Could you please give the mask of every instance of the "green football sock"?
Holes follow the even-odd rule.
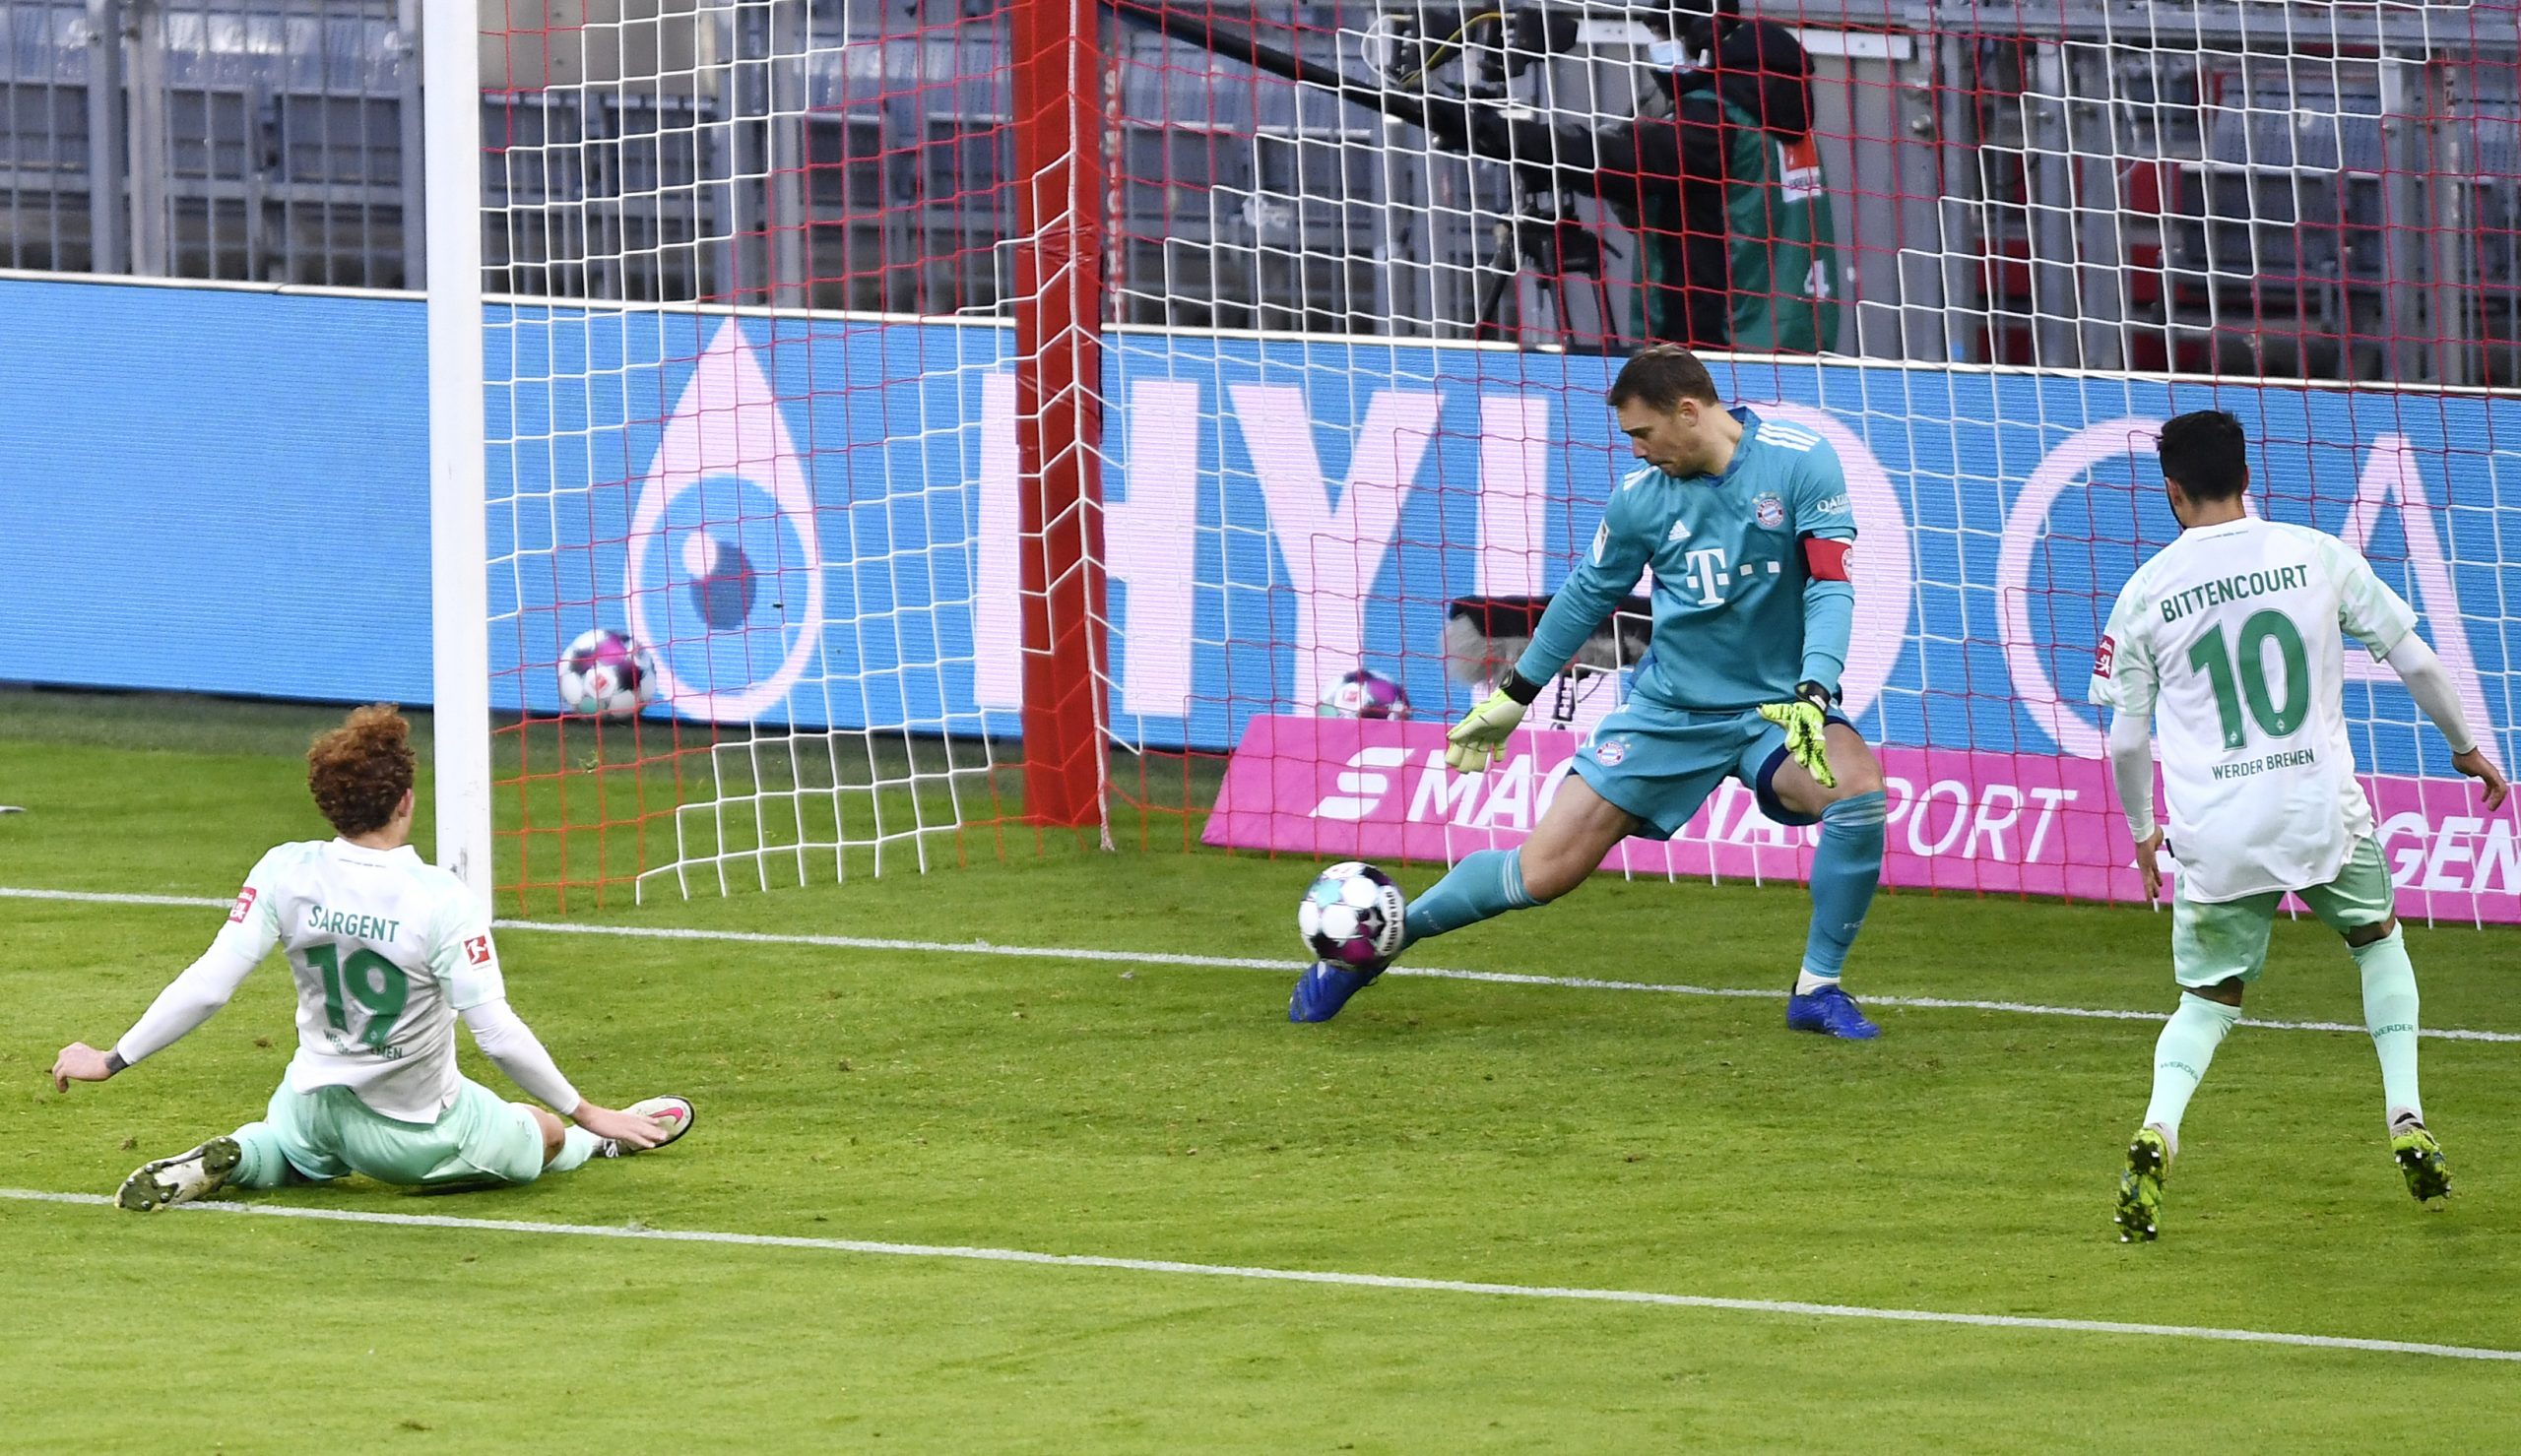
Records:
[[[2366,1023],[2382,1068],[2387,1117],[2394,1121],[2403,1113],[2423,1121],[2420,1094],[2418,1038],[2419,994],[2412,964],[2405,951],[2402,931],[2396,927],[2381,941],[2351,948],[2360,970]]]
[[[2179,1006],[2167,1020],[2158,1040],[2153,1093],[2144,1119],[2146,1125],[2162,1127],[2175,1150],[2180,1120],[2220,1043],[2239,1018],[2239,1009],[2183,991]]]
[[[256,1189],[280,1187],[298,1178],[283,1151],[279,1134],[266,1122],[259,1120],[237,1128],[230,1136],[239,1146],[243,1158],[227,1180],[229,1186]]]
[[[544,1169],[547,1173],[561,1173],[573,1171],[587,1162],[600,1146],[600,1138],[582,1128],[572,1125],[565,1128],[562,1147]]]

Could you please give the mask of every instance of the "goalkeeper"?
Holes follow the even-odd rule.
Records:
[[[1626,836],[1678,834],[1726,777],[1742,781],[1774,821],[1822,827],[1810,875],[1812,922],[1785,1019],[1788,1028],[1856,1040],[1879,1035],[1839,981],[1880,880],[1886,805],[1880,765],[1850,724],[1833,710],[1853,617],[1848,559],[1856,529],[1841,468],[1829,443],[1804,429],[1720,406],[1706,367],[1676,345],[1641,350],[1620,371],[1607,400],[1643,468],[1626,476],[1609,501],[1589,553],[1553,598],[1526,651],[1492,696],[1450,731],[1449,766],[1483,773],[1546,683],[1650,565],[1654,627],[1630,702],[1595,728],[1534,833],[1518,849],[1474,852],[1408,907],[1402,948],[1513,910],[1542,905],[1574,889]],[[1321,962],[1301,976],[1290,1002],[1291,1021],[1325,1021],[1384,969]]]

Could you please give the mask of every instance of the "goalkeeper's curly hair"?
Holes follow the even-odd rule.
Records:
[[[417,758],[409,740],[410,726],[394,706],[379,704],[353,709],[342,726],[318,736],[308,750],[308,786],[319,809],[338,832],[347,837],[374,832],[391,821],[404,794],[413,788]]]

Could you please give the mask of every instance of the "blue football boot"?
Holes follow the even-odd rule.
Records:
[[[1389,962],[1377,962],[1369,969],[1350,968],[1325,961],[1317,961],[1300,976],[1291,997],[1288,1015],[1290,1021],[1296,1023],[1325,1022],[1334,1017],[1354,994],[1378,979]]]
[[[1880,1036],[1880,1028],[1865,1017],[1855,1002],[1835,982],[1823,984],[1811,993],[1790,995],[1786,1013],[1786,1025],[1789,1030],[1812,1032],[1848,1040],[1869,1040]]]

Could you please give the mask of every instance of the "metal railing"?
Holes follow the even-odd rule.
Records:
[[[17,267],[385,287],[409,286],[419,279],[419,79],[411,44],[417,0],[0,0],[0,114],[8,124],[0,207],[0,262]]]

